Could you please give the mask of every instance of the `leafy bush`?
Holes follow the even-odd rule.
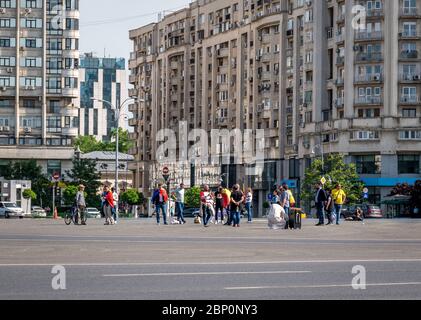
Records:
[[[37,195],[34,191],[30,189],[27,189],[23,191],[22,195],[24,199],[28,199],[35,200],[37,199]]]

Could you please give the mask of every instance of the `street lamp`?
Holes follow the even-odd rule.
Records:
[[[116,132],[116,147],[115,164],[116,162],[115,169],[115,191],[118,195],[119,193],[119,139],[119,135],[120,119],[122,115],[128,116],[126,114],[122,113],[121,112],[121,111],[124,106],[128,101],[143,102],[145,101],[142,99],[132,98],[130,97],[124,100],[119,106],[115,106],[109,101],[101,99],[93,98],[92,96],[91,100],[100,102],[104,103],[108,105],[113,109],[115,110]],[[119,209],[118,198],[116,201],[116,217],[118,220],[118,207]]]

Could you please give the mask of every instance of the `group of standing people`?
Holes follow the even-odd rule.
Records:
[[[346,193],[342,188],[341,184],[337,184],[335,188],[331,190],[327,189],[325,190],[322,183],[317,183],[316,186],[315,198],[314,199],[317,211],[317,216],[319,221],[316,226],[325,226],[325,212],[328,220],[327,226],[333,224],[339,225],[341,216],[342,208],[346,201]]]
[[[271,204],[276,204],[281,206],[284,211],[284,217],[286,221],[285,228],[286,229],[290,228],[289,227],[289,221],[291,213],[291,208],[294,208],[296,203],[295,199],[292,192],[286,183],[285,183],[278,187],[278,185],[273,192],[272,197]]]
[[[208,227],[212,219],[215,224],[223,224],[226,216],[227,217],[226,225],[230,225],[234,227],[240,227],[241,213],[245,208],[248,216],[248,222],[251,223],[253,215],[253,194],[250,188],[245,192],[241,191],[240,187],[237,183],[231,190],[220,186],[216,192],[212,192],[208,185],[203,186],[200,196],[200,210],[204,226]],[[161,211],[164,221],[164,225],[168,225],[167,216],[168,205],[171,205],[172,201],[169,196],[163,185],[159,184],[157,189],[154,192],[151,200],[155,207],[157,223],[159,226],[160,222]],[[184,184],[182,184],[171,194],[175,201],[175,215],[177,224],[185,224],[184,212],[185,200],[185,191]]]
[[[224,188],[221,185],[216,192],[212,192],[207,184],[204,187],[200,194],[201,210],[203,218],[203,223],[206,228],[209,225],[212,218],[215,224],[223,224],[225,215],[227,217],[227,221],[225,223],[226,226],[240,227],[241,217],[241,212],[245,209],[248,216],[248,222],[251,223],[253,216],[253,192],[249,187],[246,192],[243,192],[238,184],[235,184],[231,190]]]

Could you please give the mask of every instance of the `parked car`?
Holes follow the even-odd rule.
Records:
[[[200,213],[200,209],[198,208],[185,208],[183,213],[184,215],[184,217],[195,217],[199,215]]]
[[[354,219],[357,215],[356,214],[357,208],[361,208],[365,219],[372,218],[383,218],[382,210],[379,206],[370,204],[358,204],[345,208],[342,212],[342,217],[346,219],[350,218]]]
[[[33,206],[31,209],[31,213],[32,217],[42,218],[46,218],[47,216],[47,214],[45,210],[41,207],[37,206]]]
[[[87,214],[87,217],[90,218],[100,219],[101,218],[101,214],[99,210],[96,208],[87,208],[86,210]]]
[[[16,203],[10,202],[0,202],[0,216],[2,216],[7,219],[14,217],[20,218],[21,219],[25,217],[30,216],[30,214],[26,214],[23,210],[23,209],[17,206]]]

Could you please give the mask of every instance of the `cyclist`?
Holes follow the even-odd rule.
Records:
[[[84,196],[85,186],[83,185],[79,185],[79,190],[76,195],[76,204],[78,213],[78,217],[76,218],[80,219],[82,225],[86,225],[86,222],[84,218],[85,213],[86,209],[85,194]]]

